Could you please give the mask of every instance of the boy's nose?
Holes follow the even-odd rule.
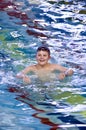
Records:
[[[45,56],[41,55],[41,59],[42,58]]]

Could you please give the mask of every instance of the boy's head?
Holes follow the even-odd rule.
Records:
[[[40,51],[44,51],[48,52],[49,56],[50,55],[50,51],[49,48],[43,45],[39,47],[38,46],[37,52]]]
[[[45,66],[48,62],[50,58],[50,51],[48,47],[41,45],[43,46],[38,47],[37,51],[36,58],[37,61],[40,66]]]

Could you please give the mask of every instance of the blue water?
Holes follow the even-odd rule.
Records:
[[[86,1],[84,0],[38,0],[0,0],[0,130],[46,130],[82,130],[86,129]],[[15,75],[25,67],[36,63],[35,56],[36,51],[37,47],[42,44],[47,44],[51,51],[51,63],[57,63],[63,65],[67,67],[71,67],[74,71],[74,75],[68,78],[62,82],[54,80],[49,82],[41,83],[39,80],[38,82],[32,74],[31,78],[33,82],[29,85],[24,84],[20,79],[16,79]]]

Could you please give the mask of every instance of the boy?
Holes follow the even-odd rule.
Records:
[[[18,79],[19,78],[22,78],[24,82],[29,83],[31,83],[31,81],[29,77],[26,75],[30,72],[34,72],[37,76],[38,78],[44,81],[45,80],[47,80],[51,77],[55,77],[56,79],[56,75],[54,75],[54,73],[56,70],[60,72],[58,76],[57,76],[59,80],[63,80],[66,76],[71,76],[73,74],[73,70],[71,69],[69,69],[57,64],[52,64],[48,62],[50,59],[50,51],[48,47],[44,46],[40,46],[37,50],[36,59],[37,60],[37,64],[30,66],[26,67],[23,71],[17,74]]]

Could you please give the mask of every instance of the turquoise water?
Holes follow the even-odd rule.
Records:
[[[39,0],[1,0],[0,3],[0,130],[45,130],[84,130],[86,127],[86,4],[85,0]],[[47,44],[51,51],[51,63],[58,63],[68,67],[71,67],[74,71],[74,75],[62,82],[55,80],[49,82],[45,82],[44,84],[39,81],[37,81],[35,77],[31,74],[31,78],[33,82],[29,85],[25,85],[21,80],[16,79],[15,74],[27,66],[31,65],[36,63],[35,58],[35,54],[37,47],[43,44]]]

